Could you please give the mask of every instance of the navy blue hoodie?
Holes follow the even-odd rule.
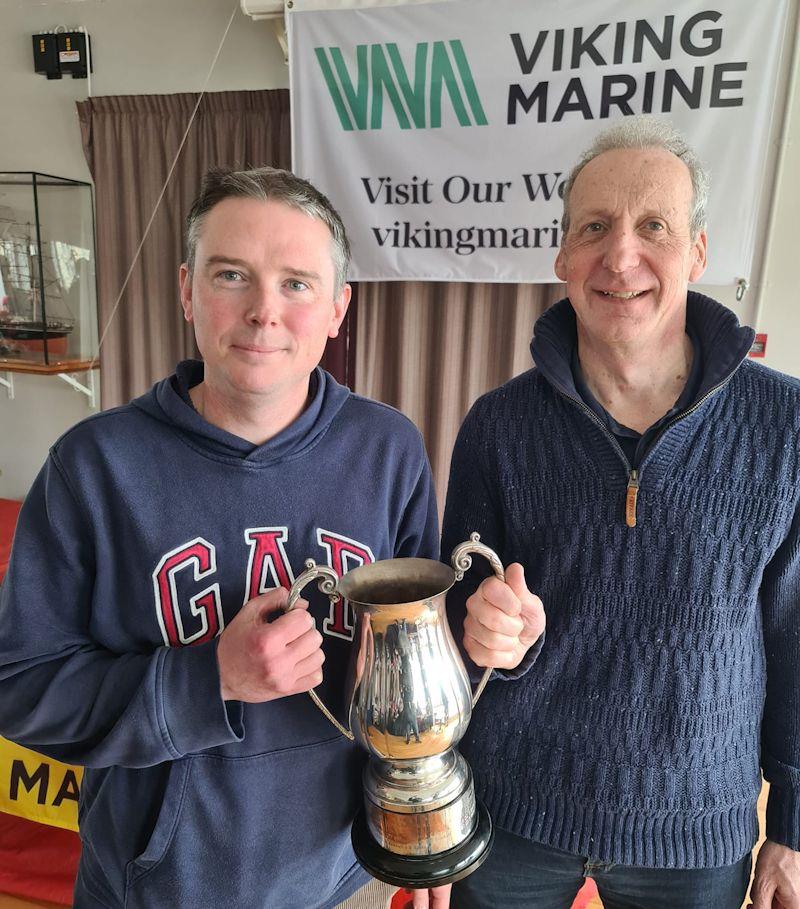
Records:
[[[61,760],[86,766],[79,813],[83,849],[75,906],[289,909],[329,909],[368,879],[354,861],[348,829],[361,797],[362,752],[339,734],[305,694],[257,705],[222,701],[216,655],[216,637],[247,600],[270,588],[289,585],[309,556],[342,572],[365,562],[396,556],[436,557],[438,532],[434,492],[420,433],[392,408],[353,395],[318,368],[312,376],[312,402],[295,423],[264,445],[256,446],[206,423],[190,404],[188,388],[202,379],[202,364],[189,362],[132,404],[94,416],[71,429],[55,444],[22,509],[6,580],[0,595],[0,734]],[[341,717],[354,626],[347,603],[334,607],[311,586],[305,592],[325,641],[325,680],[318,691]]]

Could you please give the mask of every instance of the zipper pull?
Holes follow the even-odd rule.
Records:
[[[626,523],[628,527],[632,528],[636,526],[636,516],[639,485],[637,470],[632,469],[630,473],[627,487],[626,502]]]

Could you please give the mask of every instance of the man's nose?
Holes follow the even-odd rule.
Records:
[[[603,261],[603,266],[613,273],[620,273],[638,267],[640,260],[640,252],[639,239],[635,232],[625,227],[615,227],[609,233],[606,239],[606,246]]]
[[[274,325],[280,321],[281,303],[281,295],[277,289],[264,285],[257,285],[253,289],[248,305],[246,316],[248,322],[255,325]]]

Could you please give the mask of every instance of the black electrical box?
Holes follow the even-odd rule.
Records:
[[[89,70],[90,38],[84,31],[63,31],[63,32],[32,35],[35,72],[46,75],[48,79],[61,79],[67,72],[74,78],[86,78]]]

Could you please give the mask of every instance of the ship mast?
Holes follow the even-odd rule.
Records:
[[[37,285],[35,273],[33,249],[32,236],[32,225],[28,221],[26,225],[27,230],[26,243],[30,289],[31,311],[31,322],[36,323],[37,301]]]

